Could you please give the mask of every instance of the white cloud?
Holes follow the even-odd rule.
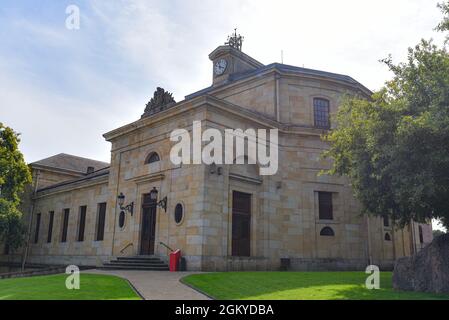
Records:
[[[447,229],[442,225],[440,220],[433,219],[432,222],[432,229],[435,230],[439,230],[445,232],[447,232]]]
[[[227,22],[228,18],[224,13],[231,11],[231,6],[226,6],[225,2],[208,2],[200,1],[180,2],[165,10],[161,2],[136,0],[123,2],[115,2],[93,1],[92,6],[97,16],[101,18],[103,25],[107,32],[111,46],[121,54],[124,59],[138,67],[146,75],[148,80],[152,81],[173,92],[177,100],[181,100],[186,95],[210,84],[211,74],[207,56],[213,47],[223,43],[226,35],[233,29],[222,24],[231,24]],[[222,31],[223,27],[227,31]]]
[[[347,74],[357,79],[372,89],[378,89],[389,76],[387,70],[377,61],[391,53],[397,59],[403,59],[408,46],[413,46],[423,37],[439,36],[432,30],[441,18],[439,11],[436,7],[437,0],[400,0],[390,1],[386,0],[370,1],[350,0],[334,1],[330,0],[312,1],[274,1],[253,1],[244,13],[246,17],[239,24],[247,37],[246,46],[248,52],[265,62],[280,61],[280,51],[284,50],[284,63]]]
[[[61,11],[60,26],[56,27],[44,21],[31,21],[18,17],[10,23],[12,33],[5,33],[0,48],[0,119],[22,133],[22,147],[29,162],[60,152],[72,153],[103,160],[109,160],[109,144],[103,141],[102,134],[116,127],[138,119],[156,86],[161,86],[173,92],[178,101],[188,94],[210,85],[212,74],[208,55],[217,45],[222,45],[235,26],[245,38],[242,50],[263,63],[280,62],[280,51],[284,50],[284,63],[350,75],[372,89],[378,89],[390,75],[378,60],[392,53],[396,60],[403,60],[407,47],[416,44],[420,38],[443,37],[431,31],[441,18],[435,0],[362,1],[358,0],[284,1],[253,0],[207,1],[146,1],[142,0],[116,1],[91,0],[81,12],[81,29],[73,33],[64,28],[65,11]],[[52,57],[42,61],[27,60],[36,48]],[[21,49],[32,52],[8,52],[6,45],[22,44]],[[53,56],[63,61],[51,61]]]
[[[38,88],[21,80],[10,76],[5,77],[0,73],[0,99],[2,107],[1,118],[6,124],[21,133],[21,143],[20,147],[24,154],[27,161],[30,162],[62,152],[109,161],[110,146],[102,137],[103,133],[124,124],[123,120],[117,117],[117,113],[108,113],[98,109],[95,104],[89,104],[81,99],[67,98],[63,96],[49,92],[43,92]],[[110,103],[111,110],[118,110],[123,105],[136,103],[123,98]]]
[[[362,1],[358,0],[284,1],[255,0],[237,1],[189,1],[175,2],[167,9],[158,1],[136,0],[116,3],[97,1],[93,4],[96,11],[106,22],[114,43],[130,61],[140,66],[154,80],[164,86],[173,88],[178,99],[195,90],[209,85],[211,74],[207,54],[224,41],[236,25],[245,37],[244,51],[264,63],[280,62],[282,49],[284,53],[284,63],[342,73],[352,76],[373,90],[379,88],[390,75],[385,66],[377,62],[391,53],[399,61],[405,57],[407,47],[415,44],[423,37],[443,38],[432,30],[442,17],[436,6],[439,0],[396,0]]]

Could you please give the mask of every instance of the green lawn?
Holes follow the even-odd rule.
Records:
[[[20,278],[4,279],[0,280],[0,300],[136,300],[140,298],[130,286],[126,280],[113,276],[88,274],[80,273],[80,290],[68,290],[64,284],[68,275],[64,274]]]
[[[405,299],[410,300],[433,299],[449,299],[449,295],[438,295],[434,294],[396,291],[392,289],[392,272],[382,272],[380,278],[380,290],[368,290],[365,286],[365,282],[368,275],[363,272],[230,272],[225,273],[196,274],[185,277],[182,281],[200,290],[217,299],[286,300],[332,300],[339,299],[362,300],[388,300]]]

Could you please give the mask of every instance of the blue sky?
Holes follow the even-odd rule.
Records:
[[[44,0],[40,1],[1,0],[0,8],[0,121],[22,133],[21,147],[28,163],[62,152],[108,161],[110,156],[110,145],[103,139],[102,134],[139,118],[157,85],[173,92],[177,101],[182,100],[185,95],[211,85],[212,66],[207,54],[225,41],[235,26],[246,37],[242,50],[263,63],[280,62],[282,49],[285,63],[350,75],[371,89],[378,89],[389,76],[387,69],[377,61],[391,53],[397,61],[405,57],[407,47],[416,44],[420,39],[433,37],[441,42],[442,36],[432,30],[442,17],[433,0],[366,1],[362,0],[280,1],[249,0],[205,1],[194,0],[172,1],[146,1],[142,0],[114,1],[95,0],[85,1]],[[71,4],[78,5],[81,13],[80,30],[69,30],[65,27],[66,7]]]

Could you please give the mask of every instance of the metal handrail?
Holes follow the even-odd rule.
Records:
[[[125,252],[123,251],[134,244],[133,243],[128,243],[125,247],[120,250],[120,254],[121,253]]]
[[[162,242],[160,242],[160,246],[161,245],[165,247],[172,252],[173,252],[175,251],[166,244]]]

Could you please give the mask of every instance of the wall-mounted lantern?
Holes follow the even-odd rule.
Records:
[[[161,201],[157,202],[156,205],[157,206],[161,207],[166,213],[167,209],[167,197],[164,197]],[[150,199],[154,201],[157,201],[158,197],[158,191],[155,186],[153,188],[150,193]]]
[[[122,193],[120,193],[117,198],[118,200],[118,204],[121,210],[126,211],[127,211],[133,216],[134,201],[129,204],[125,206],[124,205],[125,199],[125,195]]]

